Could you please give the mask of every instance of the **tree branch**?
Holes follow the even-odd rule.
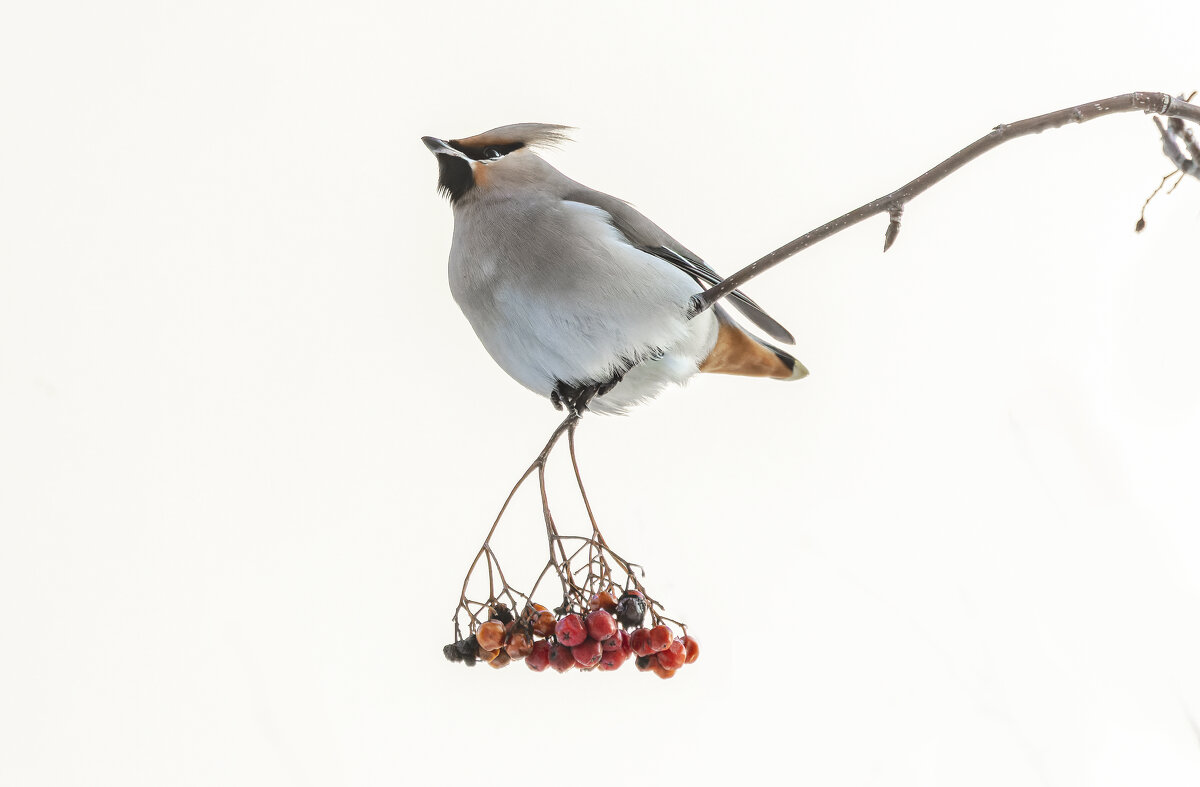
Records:
[[[1035,117],[997,126],[990,132],[900,188],[843,215],[793,240],[740,270],[719,284],[693,297],[690,316],[695,316],[750,280],[799,252],[872,216],[887,212],[890,218],[883,251],[890,247],[898,234],[902,210],[909,201],[966,164],[1007,141],[1074,123],[1082,123],[1103,116],[1137,111],[1200,123],[1200,107],[1164,93],[1150,92],[1134,92],[1071,107]],[[1177,126],[1170,128],[1175,133],[1170,135],[1160,126],[1165,142],[1179,140],[1186,148],[1188,141],[1195,145],[1194,138]]]

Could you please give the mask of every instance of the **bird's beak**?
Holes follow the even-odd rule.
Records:
[[[436,155],[445,155],[457,157],[465,159],[468,158],[462,152],[450,146],[446,141],[430,136],[423,136],[422,141],[431,152]]]

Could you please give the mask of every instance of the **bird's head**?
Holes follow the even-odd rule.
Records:
[[[519,123],[500,127],[466,138],[446,140],[428,136],[421,139],[437,159],[439,166],[439,189],[455,204],[505,186],[534,181],[547,165],[530,148],[552,146],[566,140],[567,127],[540,123]]]

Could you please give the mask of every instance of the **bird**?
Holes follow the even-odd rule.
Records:
[[[702,372],[791,380],[807,377],[809,371],[794,356],[743,328],[722,305],[693,314],[692,297],[723,280],[707,263],[626,202],[571,180],[537,153],[567,141],[569,127],[543,123],[516,123],[459,139],[421,138],[438,163],[438,188],[452,206],[453,227],[448,269],[450,292],[492,359],[518,383],[572,413],[622,414]],[[751,323],[776,342],[795,344],[792,335],[742,292],[734,290],[727,301]]]

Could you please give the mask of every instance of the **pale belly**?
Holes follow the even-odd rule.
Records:
[[[656,395],[671,383],[683,383],[698,371],[698,366],[716,344],[717,322],[711,310],[689,320],[686,315],[688,301],[700,288],[692,279],[660,259],[627,245],[603,218],[603,211],[576,203],[559,203],[568,206],[532,229],[543,242],[530,242],[530,227],[523,233],[470,233],[491,242],[472,245],[455,242],[449,270],[452,293],[488,352],[509,375],[537,394],[548,397],[559,382],[580,386],[605,383],[622,374],[621,382],[589,406],[595,412],[618,413]]]

